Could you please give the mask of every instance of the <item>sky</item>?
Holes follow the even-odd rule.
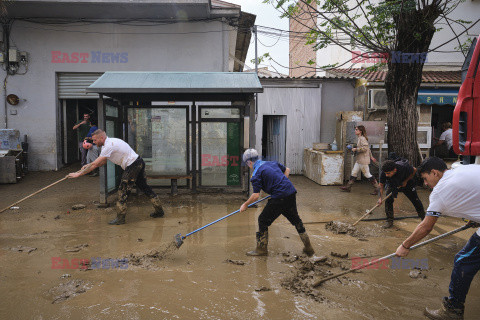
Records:
[[[280,64],[270,61],[266,61],[264,65],[260,65],[259,67],[266,66],[272,71],[277,71],[288,75],[288,68],[282,68],[279,64],[288,67],[289,44],[287,34],[282,37],[265,33],[266,30],[261,28],[258,35],[258,55],[260,56],[267,53]],[[263,3],[263,0],[225,0],[223,1],[240,5],[242,11],[256,15],[255,25],[264,26],[288,31],[289,27],[288,20],[287,18],[280,18],[280,12],[278,11],[270,4]],[[255,57],[255,39],[253,35],[252,37],[246,60],[246,64],[253,69],[256,66],[251,62]]]

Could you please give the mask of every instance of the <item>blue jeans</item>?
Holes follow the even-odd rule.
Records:
[[[463,307],[470,285],[475,275],[480,269],[480,236],[475,232],[461,251],[456,254],[454,261],[454,265],[451,276],[451,281],[449,287],[450,301],[451,299],[453,305],[457,307]]]

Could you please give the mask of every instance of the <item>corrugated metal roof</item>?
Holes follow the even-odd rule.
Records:
[[[309,80],[311,79],[316,80],[329,79],[350,80],[354,80],[359,79],[362,77],[354,76],[343,76],[345,75],[339,76],[328,75],[326,76],[312,76],[304,77],[276,76],[271,76],[259,75],[260,80],[261,79],[274,79],[295,80]]]
[[[207,93],[256,93],[263,92],[262,86],[256,74],[252,73],[224,72],[107,72],[85,90],[88,92],[103,93]]]

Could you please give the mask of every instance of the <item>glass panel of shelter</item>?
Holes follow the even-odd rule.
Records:
[[[108,137],[111,137],[123,139],[123,135],[122,112],[121,108],[113,101],[109,100],[105,100],[105,119],[106,123],[105,131]],[[115,190],[119,185],[121,177],[122,171],[120,167],[108,161],[106,166],[107,172],[107,192],[111,192]]]
[[[240,185],[240,167],[241,163],[240,156],[240,127],[241,117],[239,108],[225,107],[218,107],[200,106],[200,130],[199,134],[200,140],[200,186],[236,186]]]
[[[188,154],[187,145],[187,110],[188,106],[179,106],[177,107],[156,105],[153,101],[152,106],[128,108],[128,142],[133,149],[143,158],[146,164],[146,176],[163,175],[187,175],[187,158]],[[170,185],[170,180],[162,179],[151,179],[148,183],[154,186],[166,186]],[[182,179],[178,181],[178,185],[186,185],[186,181]]]

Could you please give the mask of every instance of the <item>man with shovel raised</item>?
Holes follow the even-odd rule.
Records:
[[[402,257],[406,256],[409,252],[409,248],[429,234],[433,228],[439,216],[445,215],[468,219],[472,225],[478,226],[480,222],[480,165],[465,165],[449,171],[444,161],[436,157],[430,157],[423,161],[418,170],[426,185],[434,189],[430,195],[430,203],[424,220],[419,224],[411,235],[397,248],[396,255]],[[431,319],[463,319],[465,299],[474,276],[480,269],[480,229],[474,233],[461,251],[456,254],[449,287],[449,297],[444,297],[442,308],[437,310],[425,309],[424,314]]]
[[[267,255],[268,237],[268,227],[281,215],[285,216],[288,220],[296,229],[304,245],[303,252],[310,256],[314,254],[314,250],[312,247],[302,221],[298,214],[296,203],[296,190],[291,182],[288,178],[290,169],[275,161],[260,161],[258,153],[255,149],[247,149],[243,155],[243,160],[253,171],[251,179],[253,189],[253,193],[247,201],[240,207],[240,212],[245,211],[250,204],[258,200],[260,195],[260,191],[263,190],[271,196],[259,217],[258,218],[259,230],[256,234],[257,245],[255,250],[246,253],[250,256],[263,256]]]

